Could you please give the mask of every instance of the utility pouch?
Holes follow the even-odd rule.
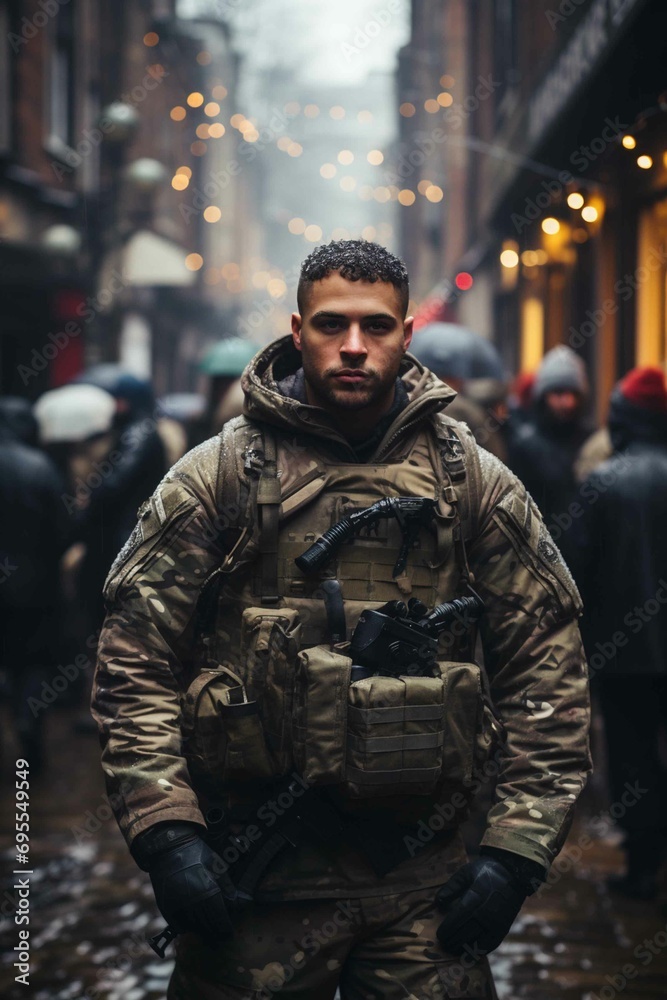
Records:
[[[345,777],[346,743],[345,739],[347,702],[352,660],[342,652],[330,650],[329,646],[319,645],[299,651],[297,659],[294,693],[293,725],[294,761],[297,770],[309,784],[316,786],[342,783]],[[349,644],[341,644],[342,648]]]
[[[493,711],[485,673],[477,664],[469,662],[440,661],[438,665],[445,687],[446,709],[446,731],[443,749],[442,779],[449,785],[469,785],[475,771],[480,769],[490,753],[496,739],[502,735],[502,726]]]
[[[273,609],[265,607],[252,607],[245,610],[242,617],[241,658],[243,665],[243,674],[249,695],[260,703],[263,726],[267,744],[275,760],[278,774],[287,772],[292,767],[291,726],[293,679],[301,630],[301,624],[298,611],[289,608]]]
[[[183,751],[193,780],[203,780],[206,784],[268,779],[276,776],[276,768],[267,748],[257,701],[248,700],[246,689],[241,680],[231,669],[221,665],[218,669],[205,669],[194,680],[186,692],[182,708]]]
[[[372,676],[350,684],[348,705],[346,786],[349,795],[354,798],[393,796],[397,794],[426,795],[434,790],[442,774],[444,745],[450,710],[446,702],[446,684],[442,678],[404,676],[396,677]]]

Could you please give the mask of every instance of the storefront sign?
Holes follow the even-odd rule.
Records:
[[[603,56],[610,50],[631,14],[644,4],[647,0],[594,0],[577,29],[530,103],[529,112],[529,136],[532,144],[536,144],[574,96],[590,80]]]

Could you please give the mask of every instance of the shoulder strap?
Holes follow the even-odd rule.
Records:
[[[222,439],[218,475],[218,504],[221,512],[233,511],[236,525],[256,531],[261,561],[261,604],[274,605],[278,602],[278,540],[280,500],[280,484],[277,474],[277,446],[273,429],[266,425],[240,417],[226,422],[221,432]]]
[[[455,490],[464,540],[470,540],[476,533],[478,524],[482,490],[482,475],[477,442],[466,423],[457,421],[443,413],[437,413],[435,419],[435,428],[442,465],[446,476]]]

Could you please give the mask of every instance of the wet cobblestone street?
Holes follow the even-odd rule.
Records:
[[[14,922],[15,901],[11,889],[14,871],[12,774],[15,749],[9,738],[3,747],[0,848],[2,860],[0,996],[8,1000],[28,996],[44,1000],[163,1000],[172,962],[158,959],[146,943],[146,935],[158,933],[164,923],[155,907],[148,878],[135,867],[112,818],[103,789],[96,737],[71,735],[72,713],[51,711],[48,718],[49,760],[46,776],[31,781],[30,884],[30,986],[15,983],[14,950],[19,934]],[[622,857],[614,828],[602,839],[593,837],[592,829],[600,830],[600,810],[591,809],[591,795],[582,804],[580,818],[553,873],[554,883],[529,899],[508,938],[492,958],[500,1000],[610,1000],[619,995],[626,1000],[663,1000],[667,995],[667,912],[664,892],[659,903],[631,902],[609,894],[604,883],[607,876],[622,869]],[[585,833],[591,834],[591,844],[586,846]]]

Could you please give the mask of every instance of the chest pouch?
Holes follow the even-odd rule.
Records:
[[[292,765],[292,730],[291,721],[294,693],[294,673],[302,627],[299,612],[290,608],[273,609],[265,607],[249,607],[242,614],[240,672],[248,690],[249,697],[256,699],[260,706],[265,739],[276,764],[276,773],[286,773]]]
[[[311,786],[339,785],[343,794],[355,799],[432,794],[440,787],[466,789],[488,756],[501,727],[485,694],[481,667],[471,662],[438,661],[436,677],[408,676],[373,676],[350,682],[353,659],[344,652],[349,644],[342,644],[333,651],[321,644],[298,653],[292,718],[294,766]]]
[[[239,676],[226,666],[213,669],[205,669],[195,679],[185,693],[182,709],[183,750],[192,778],[206,784],[268,779],[276,775],[276,767],[266,743],[257,700],[248,700],[246,688]]]

